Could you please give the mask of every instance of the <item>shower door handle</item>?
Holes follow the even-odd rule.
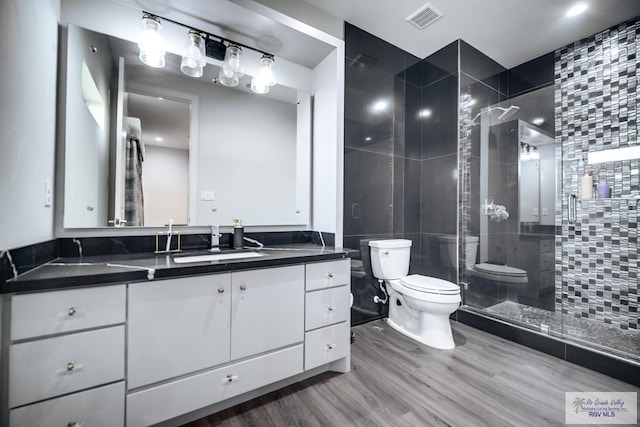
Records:
[[[577,217],[577,211],[576,213],[577,205],[577,196],[574,194],[569,194],[568,197],[568,224],[573,225],[576,223]]]

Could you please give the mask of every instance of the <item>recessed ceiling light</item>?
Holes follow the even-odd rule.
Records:
[[[545,122],[544,118],[540,117],[539,117],[532,119],[532,123],[536,125],[540,125],[544,123]]]
[[[157,97],[158,100],[164,100],[164,98],[162,97]]]
[[[581,14],[587,10],[587,4],[585,3],[578,3],[573,6],[566,12],[566,16],[569,17],[573,17]]]
[[[431,117],[432,113],[432,110],[428,109],[424,109],[419,111],[418,116],[420,118],[427,118]]]
[[[156,137],[155,140],[155,141],[160,142],[164,141],[162,140],[164,139],[160,137]]]
[[[371,137],[367,137],[366,136],[365,141],[370,141],[373,139]]]
[[[388,109],[389,103],[385,100],[378,100],[372,104],[371,109],[373,113],[380,113]]]

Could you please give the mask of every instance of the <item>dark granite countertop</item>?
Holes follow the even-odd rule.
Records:
[[[151,254],[147,253],[124,255],[111,255],[76,258],[58,258],[22,274],[15,279],[10,279],[0,287],[0,294],[49,290],[82,286],[137,282],[172,278],[191,275],[206,274],[239,270],[280,266],[310,262],[325,261],[335,259],[349,258],[356,253],[353,249],[328,247],[311,244],[290,245],[272,246],[256,249],[262,256],[258,257],[213,261],[202,261],[190,263],[174,263],[174,256],[199,255],[212,254],[208,251],[186,252],[171,254]],[[234,250],[226,250],[222,253],[230,253]]]

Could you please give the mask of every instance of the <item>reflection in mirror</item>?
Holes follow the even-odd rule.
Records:
[[[128,119],[135,118],[140,123],[141,133],[141,144],[143,151],[139,157],[144,165],[141,179],[143,200],[137,200],[131,196],[131,182],[137,175],[130,178],[132,174],[131,161],[128,155],[125,170],[125,217],[128,225],[163,226],[169,218],[173,219],[175,225],[188,225],[189,148],[190,106],[189,100],[174,100],[130,92],[125,94]],[[142,216],[143,222],[134,223],[132,213]],[[129,149],[130,142],[128,137],[127,148]]]
[[[310,97],[308,93],[277,85],[266,95],[255,95],[249,90],[251,76],[245,76],[236,89],[214,83],[220,68],[208,63],[203,78],[195,79],[180,73],[180,56],[167,53],[165,69],[153,69],[139,62],[137,44],[69,25],[67,39],[64,174],[64,228],[119,226],[162,226],[173,218],[175,224],[202,225],[212,224],[231,225],[234,218],[241,218],[246,225],[307,225],[309,220],[310,140]]]
[[[519,177],[519,205],[520,223],[536,224],[553,226],[555,222],[556,176],[556,148],[554,139],[535,126],[524,121],[519,121],[518,132],[520,146],[519,163],[520,170]]]

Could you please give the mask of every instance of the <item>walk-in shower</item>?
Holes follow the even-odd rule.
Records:
[[[555,52],[555,82],[514,97],[500,97],[482,106],[466,102],[474,95],[472,89],[461,84],[459,108],[460,188],[460,242],[467,236],[478,236],[479,244],[475,265],[487,263],[512,272],[512,277],[479,280],[474,268],[465,267],[467,252],[460,244],[459,280],[465,287],[462,309],[564,340],[572,344],[622,358],[636,364],[640,362],[640,334],[638,330],[638,213],[640,194],[640,158],[614,159],[599,163],[589,162],[593,154],[639,146],[636,86],[625,85],[626,78],[615,71],[637,66],[636,56],[614,58],[604,54],[602,46],[625,44],[628,37],[633,38],[639,25],[636,20],[616,28],[616,38],[608,32],[579,42]],[[498,206],[507,214],[494,215]],[[605,103],[603,93],[609,94]]]

